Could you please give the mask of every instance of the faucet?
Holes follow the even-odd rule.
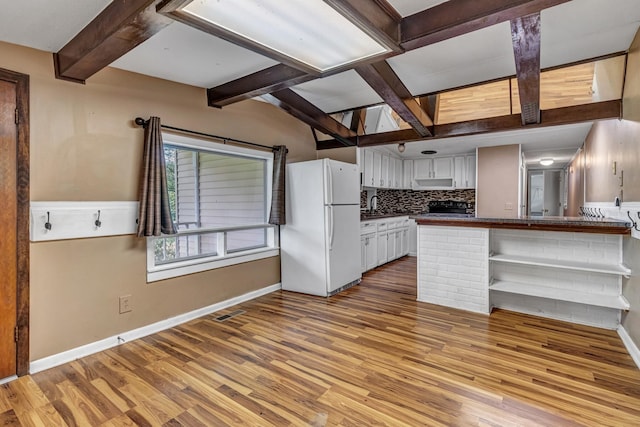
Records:
[[[374,198],[375,198],[377,202],[378,197],[377,195],[373,195],[369,201],[369,212],[370,214],[374,212],[374,206],[373,202]]]

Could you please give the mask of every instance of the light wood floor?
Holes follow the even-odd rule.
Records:
[[[328,299],[279,291],[228,310],[243,309],[247,312],[220,324],[211,315],[157,334],[0,386],[0,425],[47,426],[69,425],[264,426],[382,425],[397,426],[470,426],[548,425],[640,426],[640,375],[615,332],[500,311],[488,317],[415,302],[415,258],[404,258],[367,274],[361,285]]]

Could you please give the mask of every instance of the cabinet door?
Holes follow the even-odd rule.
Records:
[[[367,247],[369,238],[365,236],[361,236],[361,272],[363,273],[368,270],[367,269]]]
[[[404,254],[402,253],[403,249],[403,244],[402,237],[403,239],[403,234],[401,228],[394,233],[395,235],[395,258],[399,258],[403,256]]]
[[[403,189],[412,189],[413,181],[413,167],[414,161],[412,160],[404,160],[403,163]]]
[[[377,242],[377,238],[375,234],[371,234],[373,235],[368,236],[367,248],[366,259],[366,271],[370,270],[374,268],[378,265],[378,257]]]
[[[385,188],[389,188],[389,161],[389,157],[383,154],[381,156],[381,183],[380,187]]]
[[[466,163],[466,173],[465,188],[475,188],[476,184],[476,155],[471,155],[465,157]]]
[[[454,173],[453,184],[454,188],[466,188],[466,167],[467,169],[466,162],[466,158],[463,156],[454,157]]]
[[[387,256],[386,261],[388,262],[394,260],[396,257],[395,233],[395,232],[391,231],[390,230],[387,234]]]
[[[415,160],[413,165],[414,169],[414,177],[417,179],[427,179],[432,178],[433,166],[433,159],[418,159],[420,160]]]
[[[376,151],[373,151],[373,187],[381,187],[382,179],[382,175],[381,171],[382,167],[382,154]]]
[[[453,159],[450,157],[444,157],[440,158],[433,158],[433,171],[432,176],[437,179],[444,179],[453,178]]]
[[[387,180],[387,188],[392,188],[390,189],[396,188],[395,185],[395,159],[392,157],[388,157],[388,161]]]
[[[377,247],[378,261],[378,265],[381,265],[387,262],[387,244],[388,232],[379,232],[377,236]]]
[[[409,228],[407,227],[402,230],[402,237],[403,235],[402,242],[402,254],[403,256],[408,254],[409,252]]]
[[[395,187],[393,188],[402,189],[403,187],[403,163],[401,159],[394,159],[395,163]]]
[[[364,163],[363,161],[364,169],[363,182],[363,186],[370,187],[375,186],[374,178],[373,174],[374,174],[374,152],[368,149],[364,149]]]

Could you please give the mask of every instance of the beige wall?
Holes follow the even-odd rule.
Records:
[[[520,145],[508,145],[504,146],[479,148],[477,152],[477,167],[478,173],[476,191],[476,212],[478,217],[491,217],[506,218],[518,216],[518,205],[520,151]],[[511,205],[512,209],[506,209],[507,204]]]
[[[91,200],[124,201],[137,199],[138,172],[142,151],[143,130],[131,122],[136,117],[160,116],[165,124],[269,145],[286,144],[289,149],[289,161],[316,159],[315,143],[308,126],[264,102],[247,101],[220,109],[207,108],[205,90],[109,68],[90,78],[85,86],[54,79],[52,54],[0,42],[0,67],[30,75],[31,83],[31,199],[35,201],[64,201]],[[144,241],[130,236],[38,243],[31,244],[31,361],[149,324],[279,282],[280,276],[278,257],[149,284],[146,283],[146,255]],[[132,294],[133,312],[123,315],[118,315],[118,295]]]
[[[612,120],[595,123],[585,142],[586,175],[585,180],[587,202],[612,202],[622,189],[623,203],[640,203],[640,30],[636,35],[629,51],[623,100],[623,120]],[[629,312],[623,314],[623,325],[636,344],[640,347],[640,240],[626,236],[624,246],[625,263],[632,269],[632,275],[624,284],[623,293],[631,305]],[[612,167],[614,161],[618,164],[615,176]],[[623,172],[623,187],[620,186],[620,176]]]
[[[579,216],[579,208],[584,205],[584,166],[585,158],[584,149],[581,149],[572,161],[568,166],[567,183],[567,206],[564,212],[564,216]]]

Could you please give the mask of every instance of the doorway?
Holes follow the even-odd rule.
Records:
[[[0,278],[0,380],[11,376],[28,374],[29,364],[29,104],[29,78],[25,75],[6,70],[0,69],[0,199],[3,205],[0,211]]]
[[[563,188],[564,174],[562,170],[530,170],[528,173],[527,203],[528,209],[527,214],[530,216],[561,216],[563,211],[562,207],[563,201]]]

